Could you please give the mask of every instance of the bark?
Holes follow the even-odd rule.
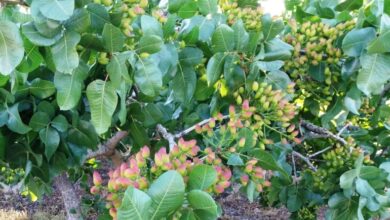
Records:
[[[69,179],[66,173],[63,173],[55,178],[54,183],[56,187],[61,193],[63,201],[67,215],[67,220],[78,220],[83,219],[80,206],[81,204],[80,199],[77,195],[76,193],[73,185]]]
[[[169,148],[171,151],[176,144],[175,139],[175,138],[172,134],[168,132],[166,128],[160,124],[158,124],[156,128],[157,128],[157,131],[161,134],[163,138],[167,140],[169,144]]]
[[[322,127],[317,126],[309,122],[303,121],[303,119],[300,123],[302,127],[313,133],[314,136],[326,138],[331,138],[340,142],[341,144],[346,145],[347,145],[347,141],[342,138],[339,136],[332,133],[328,130]]]
[[[93,158],[106,157],[116,157],[115,148],[123,138],[125,138],[128,134],[128,132],[126,131],[118,131],[114,136],[109,139],[106,143],[102,144],[99,145],[97,150],[93,151],[92,150],[88,151],[88,153],[86,157],[86,160]]]
[[[66,173],[63,173],[62,175],[55,177],[54,183],[57,189],[60,190],[63,200],[67,215],[67,220],[78,220],[83,219],[82,213],[80,207],[81,203],[80,199],[76,193],[73,185],[70,181]],[[86,159],[97,157],[109,157],[113,161],[116,166],[122,162],[122,158],[120,154],[114,149],[120,141],[128,135],[128,132],[124,131],[118,131],[115,135],[108,140],[105,144],[99,144],[97,151],[89,151]]]

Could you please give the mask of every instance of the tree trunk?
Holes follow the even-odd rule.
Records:
[[[77,196],[73,185],[68,178],[67,174],[63,173],[55,178],[54,183],[57,189],[60,190],[67,215],[67,220],[78,220],[83,219],[81,212],[80,204],[81,204],[79,197]]]

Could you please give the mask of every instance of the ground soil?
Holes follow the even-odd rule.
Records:
[[[52,195],[46,196],[41,200],[33,203],[29,201],[29,199],[13,193],[0,194],[0,220],[17,220],[26,219],[46,220],[56,219],[58,220],[65,219],[65,214],[61,196],[59,192],[54,191]],[[229,193],[219,197],[217,199],[223,210],[222,220],[250,220],[254,219],[275,220],[287,220],[289,216],[289,212],[284,208],[274,208],[262,207],[257,203],[249,203],[248,200],[237,193]],[[10,215],[5,219],[5,215],[4,212],[8,210],[10,213],[15,211],[20,212],[16,215]],[[96,215],[92,214],[88,219],[96,219]],[[3,214],[1,214],[1,210],[3,210]]]
[[[0,220],[20,220],[24,219],[43,220],[60,220],[65,219],[65,212],[61,195],[54,187],[52,194],[45,196],[40,200],[33,203],[29,201],[29,199],[14,193],[2,193],[0,190]],[[220,196],[216,199],[223,209],[223,214],[220,220],[250,220],[254,219],[275,220],[281,220],[288,219],[290,215],[286,208],[275,208],[263,207],[257,202],[250,203],[245,197],[241,196],[237,189]],[[103,165],[99,172],[103,174],[108,172],[110,165],[106,161],[102,161]],[[88,196],[86,192],[80,188],[78,184],[75,184],[75,189],[80,196]],[[88,219],[94,220],[97,219],[97,213],[93,210],[89,210]],[[103,176],[103,179],[108,179],[108,176]],[[7,215],[7,219],[3,217]]]

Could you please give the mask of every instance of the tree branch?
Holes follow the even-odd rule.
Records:
[[[313,124],[312,123],[301,120],[300,125],[311,132],[316,133],[314,134],[320,136],[318,137],[331,138],[338,141],[344,145],[347,145],[347,141],[337,135],[336,135],[332,133],[326,129]]]
[[[54,179],[54,184],[60,192],[62,196],[63,201],[67,215],[67,220],[76,220],[83,219],[83,218],[81,210],[81,202],[79,197],[76,193],[73,184],[69,179],[66,173],[65,172],[58,176]]]
[[[105,144],[101,144],[99,145],[97,150],[94,151],[90,150],[89,150],[85,160],[86,160],[97,157],[113,156],[115,153],[115,148],[121,140],[127,136],[129,132],[125,131],[118,131],[115,135],[108,140],[107,141]]]
[[[158,124],[156,128],[158,132],[162,135],[162,137],[168,141],[169,143],[169,148],[171,151],[176,144],[175,140],[175,136],[167,131],[167,130],[163,125],[159,124]]]
[[[323,149],[308,156],[310,158],[312,158],[325,152],[333,148],[331,147],[327,147]]]
[[[294,155],[298,157],[308,165],[313,171],[317,171],[317,168],[313,165],[309,159],[309,158],[306,157],[299,153],[300,152],[293,151],[292,153],[293,157]]]
[[[175,138],[179,138],[193,131],[197,126],[201,126],[205,124],[209,123],[212,118],[208,118],[210,119],[206,119],[186,129],[174,135]],[[222,118],[223,120],[229,118],[229,115],[224,115]]]
[[[297,179],[297,173],[295,160],[295,156],[293,153],[291,156],[293,167],[293,174],[295,179]]]
[[[381,105],[383,97],[387,94],[386,93],[390,91],[390,83],[389,83],[385,85],[384,88],[380,94],[379,97],[378,107]]]
[[[336,136],[341,136],[346,129],[350,126],[350,124],[348,121],[339,131]]]
[[[24,1],[20,1],[4,0],[0,0],[0,5],[15,5],[28,6]]]

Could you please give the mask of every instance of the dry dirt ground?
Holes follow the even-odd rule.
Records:
[[[65,213],[61,195],[59,191],[53,188],[53,192],[51,195],[45,196],[40,200],[33,203],[29,201],[29,199],[17,194],[5,194],[0,191],[0,220],[20,220],[24,219],[43,220],[60,220],[65,219]],[[218,203],[220,204],[223,210],[223,215],[220,220],[281,220],[288,219],[290,215],[286,208],[275,208],[261,207],[257,202],[251,203],[237,192],[239,190],[234,190],[234,192],[225,193],[217,198]],[[101,168],[97,170],[102,174],[104,181],[107,181],[108,177],[106,174],[112,165],[107,161],[103,160]],[[97,215],[95,210],[88,210],[88,220],[97,220]],[[75,185],[77,193],[81,196],[86,195],[85,191],[81,189],[79,185]]]
[[[64,211],[62,203],[61,193],[55,192],[50,196],[46,196],[40,201],[33,203],[28,200],[28,199],[16,194],[0,194],[0,220],[22,220],[26,219],[41,220],[60,220],[65,219]],[[274,220],[272,219],[279,220],[288,219],[289,215],[288,211],[284,208],[265,208],[256,203],[249,203],[247,199],[237,194],[230,194],[217,198],[224,211],[221,220],[250,220],[255,219]],[[97,219],[95,217],[90,216],[89,219]]]

